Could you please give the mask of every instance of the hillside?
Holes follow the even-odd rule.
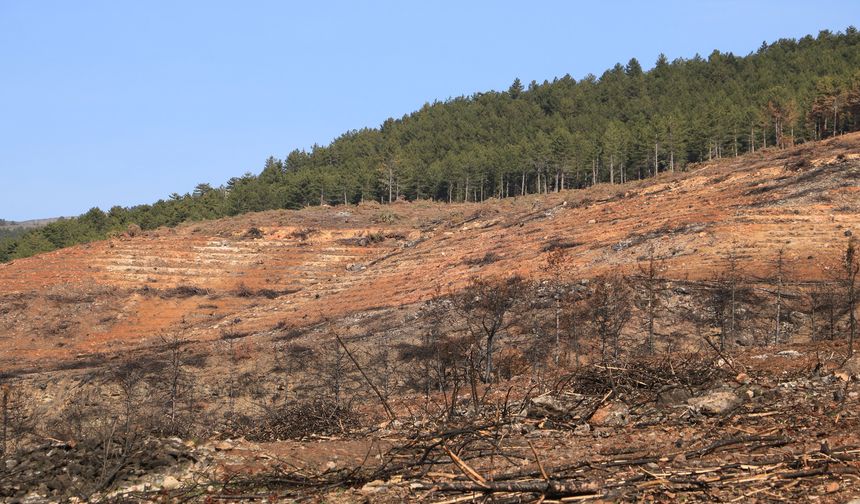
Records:
[[[745,269],[764,276],[778,249],[784,247],[796,276],[813,279],[821,275],[819,267],[840,254],[845,233],[858,228],[860,135],[854,134],[820,143],[697,165],[690,173],[664,174],[654,180],[541,195],[465,204],[411,203],[308,208],[300,211],[272,211],[166,229],[74,247],[0,265],[0,322],[6,341],[0,353],[0,363],[7,369],[51,366],[81,354],[112,353],[153,343],[159,335],[178,331],[196,340],[217,340],[225,328],[247,334],[266,333],[278,326],[309,327],[320,320],[411,305],[428,299],[437,287],[454,292],[475,275],[512,274],[541,277],[549,249],[563,247],[571,254],[577,274],[586,279],[615,266],[630,270],[653,248],[667,262],[668,276],[678,279],[704,279],[723,263],[731,249],[743,258]]]
[[[460,499],[493,491],[526,501],[539,497],[635,501],[647,496],[666,500],[684,492],[692,500],[742,499],[750,492],[767,492],[771,499],[800,499],[816,494],[825,502],[840,502],[856,493],[858,414],[855,369],[846,367],[845,312],[830,308],[832,325],[826,327],[826,308],[804,308],[814,286],[830,286],[849,237],[860,231],[860,134],[709,162],[641,181],[470,203],[397,202],[269,211],[124,235],[0,264],[0,375],[12,391],[14,437],[32,444],[0,472],[0,498],[27,494],[100,496],[115,490],[142,502],[184,487],[170,498],[252,500],[264,494],[349,502]],[[529,283],[499,334],[496,374],[482,384],[468,324],[475,279],[511,278],[515,274]],[[660,282],[665,282],[656,356],[643,355],[643,304],[595,304],[615,276],[634,288],[652,255],[660,260]],[[747,286],[737,320],[744,326],[721,350],[704,343],[728,330],[707,313],[725,282],[729,257],[735,258]],[[552,353],[554,281],[583,298],[563,309],[577,319],[575,357]],[[597,337],[602,306],[634,315],[616,335],[616,355],[608,358]],[[770,342],[776,298],[781,306],[775,346]],[[358,374],[334,338],[339,337],[363,370]],[[115,467],[99,475],[64,468]],[[785,263],[777,284],[774,263],[781,249]],[[431,382],[429,361],[445,367]],[[819,342],[825,327],[840,336]]]

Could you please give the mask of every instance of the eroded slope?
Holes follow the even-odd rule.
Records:
[[[860,228],[860,135],[849,135],[818,144],[717,161],[695,167],[690,173],[665,174],[646,181],[544,195],[454,205],[428,202],[310,208],[299,211],[274,211],[182,226],[65,249],[0,266],[0,368],[9,371],[47,368],[75,361],[83,365],[96,354],[115,354],[157,342],[160,336],[175,334],[202,341],[217,340],[227,333],[241,335],[263,334],[284,327],[303,328],[321,320],[407,306],[433,296],[438,290],[455,291],[474,275],[510,274],[543,275],[549,250],[566,248],[579,275],[587,277],[615,267],[633,268],[652,248],[667,259],[670,277],[702,279],[722,264],[730,249],[743,258],[749,271],[765,273],[777,250],[784,248],[796,272],[811,277],[820,274],[820,266],[838,255],[842,237]]]

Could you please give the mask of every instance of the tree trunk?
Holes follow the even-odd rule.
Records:
[[[392,201],[393,189],[393,171],[391,166],[389,164],[389,183],[388,181],[389,195],[388,199],[389,205]]]
[[[612,154],[610,156],[610,172],[609,170],[610,178],[610,184],[614,184],[614,158]]]
[[[779,250],[777,262],[777,290],[776,323],[774,341],[775,345],[779,345],[780,341],[782,307],[782,293],[783,273],[784,261],[783,259],[784,255],[783,250]]]
[[[556,366],[558,366],[560,358],[560,314],[561,310],[560,301],[560,295],[557,291],[556,296],[555,325],[555,341],[556,347],[554,361]]]
[[[658,147],[659,143],[655,142],[655,148],[654,153],[655,157],[654,162],[654,172],[656,176],[659,172],[658,163]]]
[[[490,383],[492,378],[493,366],[493,349],[494,337],[489,337],[487,341],[486,356],[486,370],[484,380],[485,383]]]

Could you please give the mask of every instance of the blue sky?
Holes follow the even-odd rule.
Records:
[[[514,77],[541,81],[568,73],[577,79],[636,57],[648,69],[661,51],[671,59],[709,53],[715,48],[745,55],[767,41],[845,28],[860,21],[860,2],[796,1],[577,2],[447,1],[240,2],[198,1],[80,1],[0,0],[0,218],[19,220],[81,213],[93,206],[134,205],[189,191],[199,182],[224,183],[229,177],[260,170],[267,155],[282,157],[295,148],[327,143],[344,131],[378,124],[419,108],[424,102],[509,86]]]

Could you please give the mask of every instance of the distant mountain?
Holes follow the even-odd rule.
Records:
[[[53,217],[55,218],[34,219],[22,221],[13,221],[4,219],[0,219],[0,229],[5,228],[20,228],[29,229],[42,227],[67,217]]]

